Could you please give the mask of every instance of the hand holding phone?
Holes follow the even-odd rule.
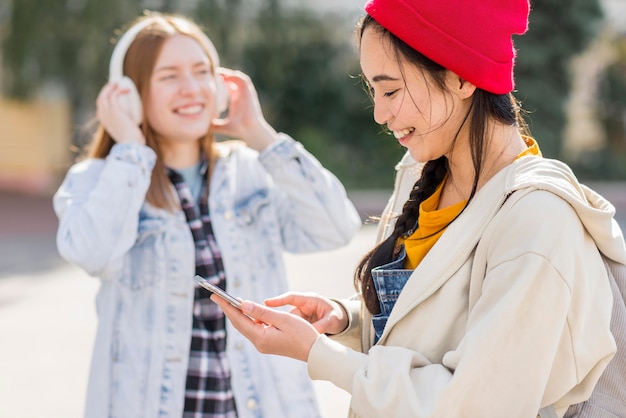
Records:
[[[199,275],[196,275],[194,279],[197,284],[214,293],[228,302],[233,306],[241,310],[241,301],[226,292],[222,289],[211,283],[206,279]]]

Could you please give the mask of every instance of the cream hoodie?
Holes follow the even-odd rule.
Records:
[[[513,418],[533,418],[541,407],[554,403],[558,415],[562,416],[569,405],[585,400],[615,352],[615,344],[609,329],[612,299],[605,269],[598,250],[618,262],[626,263],[626,248],[621,230],[615,221],[613,206],[599,195],[579,183],[567,166],[557,161],[531,156],[520,158],[497,174],[480,190],[460,217],[450,225],[409,279],[392,312],[380,341],[371,348],[371,319],[357,298],[341,302],[350,315],[350,325],[342,334],[332,337],[320,336],[309,353],[308,370],[313,379],[326,380],[351,393],[351,415],[360,417]],[[407,156],[399,163],[396,185],[380,226],[380,237],[387,236],[392,219],[400,210],[422,168]]]

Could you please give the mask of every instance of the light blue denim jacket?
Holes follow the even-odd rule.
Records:
[[[140,418],[165,417],[180,418],[182,414],[191,329],[194,276],[194,243],[182,210],[172,213],[146,204],[145,198],[155,160],[155,153],[146,146],[117,144],[105,159],[88,159],[73,165],[54,197],[54,208],[59,218],[57,245],[61,256],[102,280],[97,297],[98,326],[89,381],[85,416],[91,418],[119,417]],[[239,297],[259,301],[288,290],[282,251],[298,253],[327,250],[347,244],[359,229],[361,222],[341,183],[298,143],[282,133],[278,141],[260,154],[244,146],[223,148],[214,167],[210,187],[209,206],[215,236],[223,257],[229,292]],[[227,351],[232,370],[232,384],[240,417],[319,417],[312,386],[303,363],[282,357],[261,354],[227,322]]]

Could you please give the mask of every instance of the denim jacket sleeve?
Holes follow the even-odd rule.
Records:
[[[115,144],[106,159],[87,159],[72,166],[53,198],[54,209],[59,219],[59,225],[57,233],[57,245],[60,255],[67,260],[80,266],[89,274],[107,277],[106,271],[116,268],[121,256],[131,248],[137,235],[139,213],[145,199],[156,157],[154,151],[149,147],[136,144]]]
[[[280,139],[260,154],[259,160],[271,177],[284,198],[279,205],[283,228],[283,240],[288,251],[297,252],[328,250],[347,244],[358,231],[361,225],[361,220],[353,204],[348,198],[344,187],[340,181],[300,144],[285,134],[279,134]]]

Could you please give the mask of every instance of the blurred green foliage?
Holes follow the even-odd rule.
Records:
[[[346,41],[335,28],[350,25],[338,16],[327,15],[324,19],[301,10],[289,11],[280,8],[278,0],[269,0],[259,12],[257,28],[248,32],[249,37],[240,57],[241,67],[254,79],[263,101],[266,115],[277,127],[298,139],[350,188],[391,188],[395,164],[404,152],[395,139],[387,134],[381,134],[382,130],[373,120],[370,100],[361,87],[357,56],[353,43]]]
[[[526,35],[514,38],[518,54],[515,70],[516,74],[516,97],[522,101],[524,109],[528,112],[528,120],[532,133],[538,141],[545,157],[561,158],[562,137],[565,121],[564,105],[568,97],[570,83],[568,67],[571,57],[582,51],[598,31],[602,16],[600,5],[597,0],[542,0],[533,2],[529,20],[529,29]]]
[[[206,31],[218,48],[224,66],[240,69],[249,74],[255,83],[267,119],[277,129],[288,133],[301,142],[351,189],[392,188],[394,166],[405,150],[373,121],[371,103],[361,86],[356,49],[351,34],[355,19],[339,13],[322,14],[285,6],[281,0],[200,0],[196,2],[129,0],[13,0],[2,50],[5,69],[4,94],[25,99],[36,92],[44,83],[54,82],[63,86],[75,110],[75,124],[80,127],[92,116],[95,97],[107,78],[108,62],[113,46],[114,31],[140,14],[145,7],[158,11],[183,13],[195,19]],[[559,157],[564,120],[563,106],[568,94],[567,64],[570,57],[580,51],[595,32],[602,16],[597,0],[541,0],[533,4],[529,34],[515,38],[518,54],[516,75],[518,95],[530,113],[531,128],[546,156]],[[80,144],[86,139],[78,128],[74,143]]]
[[[588,153],[573,165],[574,168],[579,175],[586,178],[596,180],[621,180],[626,179],[626,34],[617,37],[614,41],[616,54],[615,60],[607,68],[599,86],[598,99],[598,117],[603,129],[606,139],[604,146],[597,150]]]
[[[120,25],[120,16],[134,16],[141,13],[140,1],[117,0],[100,1],[96,0],[20,0],[13,1],[8,23],[9,29],[2,46],[3,60],[5,68],[3,83],[4,93],[11,97],[28,98],[37,92],[40,87],[49,83],[59,83],[65,88],[74,108],[92,107],[97,93],[105,81],[111,47],[109,39]]]

